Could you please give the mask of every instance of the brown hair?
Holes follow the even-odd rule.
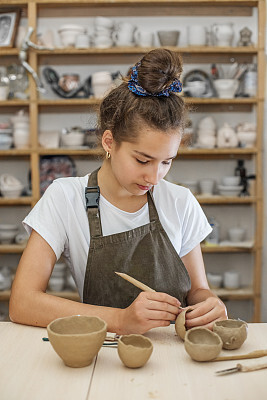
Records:
[[[128,81],[130,78],[131,69],[129,74],[119,86],[111,91],[103,100],[100,106],[98,134],[101,138],[105,130],[110,130],[117,144],[125,141],[130,142],[135,141],[138,135],[138,128],[142,123],[162,131],[168,131],[173,129],[180,128],[180,133],[182,134],[186,118],[186,107],[182,98],[175,93],[170,93],[169,97],[163,96],[142,96],[132,93],[128,87]],[[138,67],[138,84],[147,91],[154,94],[158,93],[169,86],[176,78],[180,78],[182,71],[182,62],[178,53],[165,49],[155,49],[146,54],[141,60],[141,64]]]

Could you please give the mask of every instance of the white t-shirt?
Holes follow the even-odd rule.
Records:
[[[86,211],[85,198],[85,188],[88,182],[88,175],[81,177],[61,178],[54,181],[48,188],[42,197],[24,220],[23,224],[28,233],[33,229],[41,235],[51,247],[55,253],[58,260],[63,252],[77,286],[79,293],[82,298],[84,280],[90,241],[89,225]],[[198,202],[189,190],[183,187],[161,180],[154,188],[153,196],[160,221],[180,257],[184,256],[188,253],[208,235],[212,230]],[[149,222],[148,204],[144,205],[141,209],[133,213],[123,211],[114,206],[101,195],[99,205],[103,235],[105,236],[134,229]]]

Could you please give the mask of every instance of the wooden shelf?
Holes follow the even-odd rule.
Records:
[[[201,244],[201,248],[203,253],[240,253],[253,252],[255,251],[255,247],[242,247],[232,246],[210,245]]]
[[[92,47],[84,49],[77,49],[73,47],[61,48],[56,48],[53,50],[35,50],[38,56],[45,55],[53,56],[62,55],[80,55],[84,54],[89,55],[112,55],[143,54],[156,48],[157,47],[139,47],[113,47],[102,49]],[[203,53],[206,54],[221,54],[250,54],[255,55],[258,50],[255,46],[245,47],[226,47],[204,46],[193,46],[185,47],[171,46],[167,46],[163,47],[183,54],[190,54],[194,53],[199,54]]]
[[[256,197],[249,196],[243,197],[230,197],[218,196],[214,195],[209,197],[206,197],[199,195],[196,196],[200,204],[211,204],[215,205],[232,204],[252,204],[256,202]]]
[[[0,150],[0,157],[19,157],[30,156],[32,152],[32,150],[30,149],[15,149],[11,148],[13,149],[4,150]]]
[[[26,197],[12,198],[0,197],[0,206],[18,206],[31,205],[33,198],[29,196],[24,196]]]
[[[253,299],[255,296],[251,287],[244,287],[246,288],[235,289],[231,290],[222,288],[217,289],[213,289],[213,292],[222,299],[225,300],[238,300]]]
[[[13,100],[1,100],[0,103],[0,107],[16,107],[29,106],[30,102],[29,100],[19,100],[15,99]]]
[[[24,250],[26,246],[27,245],[10,244],[0,244],[0,254],[18,253],[22,253]]]
[[[253,104],[257,103],[257,98],[253,97],[247,98],[235,98],[231,99],[213,98],[202,98],[184,97],[185,102],[191,104],[211,104],[211,105],[215,104],[219,104],[236,105],[234,104],[242,105]],[[40,106],[60,106],[87,105],[92,106],[99,105],[102,99],[92,98],[85,98],[79,99],[75,98],[73,99],[39,99],[37,103]]]

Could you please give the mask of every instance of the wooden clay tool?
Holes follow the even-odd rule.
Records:
[[[265,357],[263,356],[267,356],[267,350],[257,350],[250,353],[239,355],[220,356],[214,359],[213,361],[219,361],[234,360],[247,359]]]
[[[143,291],[150,292],[155,292],[155,290],[146,285],[132,277],[127,274],[118,272],[114,272],[118,275],[129,282]]]

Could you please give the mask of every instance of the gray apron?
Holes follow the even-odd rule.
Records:
[[[183,263],[162,226],[152,197],[152,193],[148,192],[147,194],[150,222],[132,230],[111,235],[103,236],[98,205],[100,194],[97,178],[98,169],[89,176],[88,186],[85,190],[87,212],[90,230],[90,243],[83,292],[83,302],[89,304],[120,308],[126,308],[133,302],[140,292],[140,290],[117,275],[114,271],[126,273],[157,291],[167,293],[175,297],[180,301],[182,306],[186,306],[186,300],[187,294],[191,287],[190,277]]]

